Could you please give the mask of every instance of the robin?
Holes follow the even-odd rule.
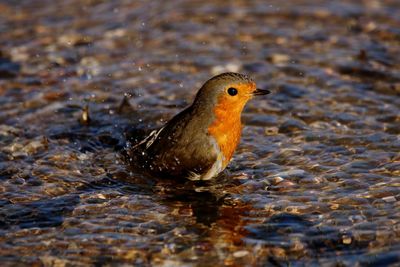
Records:
[[[239,143],[242,129],[241,120],[241,113],[247,101],[256,95],[265,95],[271,92],[267,90],[257,89],[254,81],[246,75],[235,73],[223,73],[208,80],[200,89],[191,105],[168,121],[165,126],[150,133],[145,139],[133,146],[127,148],[127,155],[130,162],[134,167],[138,167],[152,174],[171,177],[183,177],[192,180],[208,180],[214,177],[224,170],[230,161],[236,148]]]

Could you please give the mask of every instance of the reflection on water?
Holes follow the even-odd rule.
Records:
[[[123,264],[152,266],[199,265],[263,266],[268,265],[383,265],[398,264],[400,247],[400,152],[400,62],[399,1],[268,1],[238,1],[234,3],[223,1],[53,1],[0,2],[0,213],[0,257],[2,264],[87,265]],[[250,101],[243,115],[244,128],[241,144],[227,171],[215,180],[208,182],[175,181],[142,176],[123,163],[123,149],[126,139],[134,142],[152,129],[159,127],[191,101],[198,87],[208,78],[223,71],[236,71],[250,74],[261,88],[270,88],[274,94]]]

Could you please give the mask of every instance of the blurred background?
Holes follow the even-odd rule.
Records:
[[[143,1],[24,1],[1,0],[0,5],[0,258],[3,265],[89,265],[132,264],[148,266],[199,266],[332,265],[397,265],[400,260],[400,114],[400,2],[396,0],[368,1]],[[241,144],[226,173],[209,183],[198,186],[191,183],[175,184],[171,181],[149,180],[131,171],[119,156],[128,127],[138,132],[160,126],[191,102],[198,88],[211,76],[227,71],[245,73],[254,78],[260,88],[269,88],[273,94],[250,101],[243,115],[244,130]],[[81,116],[89,112],[90,122]]]

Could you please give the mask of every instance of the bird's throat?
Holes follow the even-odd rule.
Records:
[[[241,114],[241,109],[237,110],[231,107],[228,107],[224,105],[217,105],[214,111],[215,118],[208,128],[208,132],[216,141],[224,157],[223,167],[225,168],[228,163],[232,157],[237,146],[240,140],[242,127],[240,118]],[[227,111],[230,111],[228,115]]]

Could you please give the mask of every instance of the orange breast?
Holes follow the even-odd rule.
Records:
[[[216,140],[222,153],[223,153],[224,157],[223,167],[225,168],[231,159],[236,148],[239,143],[242,129],[240,116],[242,108],[239,108],[235,105],[226,101],[221,101],[214,110],[215,118],[214,122],[209,126],[208,131]]]

